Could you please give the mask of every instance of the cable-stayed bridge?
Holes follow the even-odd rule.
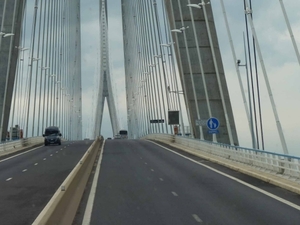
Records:
[[[215,25],[206,24],[204,9],[208,10],[206,17],[209,22],[212,13],[210,4],[197,7],[183,3],[177,8],[175,2],[165,9],[160,2],[138,3],[134,2],[123,5],[124,56],[126,75],[126,100],[128,117],[124,127],[128,127],[130,137],[139,137],[147,133],[160,132],[174,133],[174,126],[168,126],[168,111],[180,111],[179,133],[188,134],[197,138],[238,145],[235,123],[231,110],[225,78],[224,66],[220,60]],[[76,18],[73,11],[67,12],[74,3],[49,3],[28,1],[24,12],[23,19],[19,26],[8,27],[3,20],[1,48],[4,55],[13,59],[17,57],[13,64],[2,59],[3,71],[10,64],[12,75],[6,76],[14,78],[16,86],[9,80],[2,79],[3,104],[7,106],[2,108],[2,139],[6,138],[7,132],[17,124],[23,131],[23,135],[27,137],[40,135],[47,124],[59,124],[64,133],[70,135],[68,139],[81,139],[82,134],[95,132],[91,125],[83,130],[81,124],[82,120],[81,80],[85,76],[91,82],[90,75],[80,75],[81,67],[79,54],[69,51],[71,45],[75,46],[73,51],[80,51],[80,9]],[[241,90],[241,107],[245,116],[243,122],[251,137],[251,147],[265,149],[264,136],[270,132],[264,132],[264,108],[261,104],[260,91],[270,98],[268,110],[272,119],[275,115],[276,132],[280,140],[282,152],[287,152],[287,147],[276,105],[271,88],[263,86],[265,77],[268,82],[268,73],[261,70],[258,63],[264,61],[259,56],[255,42],[250,40],[255,30],[246,14],[247,34],[245,38],[246,49],[237,56],[232,41],[231,25],[226,14],[226,8],[224,4],[217,4],[224,14],[216,19],[222,18],[224,25],[228,26],[225,34],[229,37],[228,48],[232,45],[233,56],[231,61],[240,60],[246,53],[247,63],[242,58],[242,63],[236,64],[237,84],[236,90]],[[197,121],[203,124],[210,116],[220,119],[220,130],[224,134],[208,134],[207,126],[196,126]],[[7,15],[20,15],[17,3],[15,8],[5,1],[7,10],[2,11]],[[9,41],[17,39],[17,35],[7,36],[9,28],[21,30],[19,46]],[[114,118],[110,122],[120,124],[113,111],[118,111],[118,106],[109,113]],[[165,123],[149,124],[150,120],[164,119]],[[102,117],[93,112],[89,124],[97,119]],[[246,67],[249,83],[245,82],[244,72],[242,66]],[[290,38],[290,43],[297,49],[296,38]],[[292,37],[293,30],[287,17],[287,26]],[[202,75],[215,73],[215,80],[209,80],[209,75]],[[17,22],[18,17],[7,17],[6,24],[11,19]],[[93,96],[94,102],[92,111],[96,109],[97,100]],[[77,23],[77,28],[68,26],[72,22]],[[219,139],[228,134],[227,142]],[[71,80],[67,75],[59,74],[73,73]],[[176,17],[167,11],[171,11],[176,10]],[[29,15],[27,8],[35,8]],[[103,57],[109,59],[109,55],[97,58],[103,61]],[[113,134],[115,134],[118,126],[114,125]],[[156,76],[149,76],[152,70]],[[66,127],[77,126],[75,130]],[[281,11],[286,12],[282,3]],[[131,10],[127,9],[126,5],[131,5]],[[149,6],[153,11],[145,11]],[[204,26],[197,31],[199,24]],[[207,82],[215,85],[202,85]],[[211,58],[208,65],[206,57]],[[257,78],[257,69],[261,75]],[[205,51],[210,48],[210,55]],[[108,40],[106,48],[111,45]],[[94,83],[105,83],[98,80]],[[185,14],[189,17],[185,22]],[[297,51],[294,55],[297,60]],[[148,88],[155,90],[149,92]],[[179,29],[181,33],[175,31]]]
[[[281,108],[277,104],[274,83],[274,69],[268,72],[268,60],[264,57],[266,50],[261,43],[260,34],[264,32],[256,22],[256,13],[251,1],[245,1],[239,5],[243,20],[244,33],[239,34],[241,37],[239,45],[232,40],[238,35],[233,32],[235,24],[230,13],[235,6],[222,0],[213,2],[184,0],[121,1],[119,6],[121,14],[123,50],[118,53],[124,55],[124,85],[126,92],[122,95],[115,95],[122,87],[116,84],[110,53],[113,38],[108,33],[115,28],[110,27],[109,4],[106,0],[99,0],[99,17],[97,18],[100,37],[88,36],[84,31],[83,1],[9,1],[5,0],[0,3],[1,22],[0,57],[0,79],[1,138],[4,143],[12,142],[19,138],[30,139],[41,136],[47,126],[59,126],[66,141],[77,141],[89,136],[94,139],[106,129],[112,129],[112,137],[122,128],[128,130],[129,139],[140,139],[146,137],[153,137],[170,142],[174,141],[190,147],[202,142],[203,151],[208,151],[206,144],[213,146],[214,154],[238,162],[243,157],[255,166],[261,166],[261,161],[267,162],[267,169],[280,174],[296,177],[299,170],[295,151],[289,152],[289,145],[294,145],[286,139],[287,131],[280,115]],[[285,37],[290,42],[290,50],[287,57],[298,67],[300,63],[293,12],[287,14],[288,5],[279,0],[277,8],[282,15]],[[86,51],[82,46],[84,40],[99,42],[90,48],[99,48],[99,54],[92,56],[97,59],[95,73],[98,78],[84,86],[93,76],[88,73],[83,73],[86,61],[82,60]],[[262,150],[266,150],[268,133],[270,129],[264,119],[264,109],[273,120],[273,129],[280,154],[267,154],[260,158]],[[108,145],[117,152],[110,150],[116,157],[109,162],[117,167],[123,159],[117,163],[119,151],[124,146],[108,141]],[[235,110],[232,106],[232,93],[239,96],[241,110]],[[125,153],[144,148],[145,143],[138,146],[129,141]],[[222,57],[221,47],[225,38],[228,42],[226,47],[231,53],[230,57]],[[105,105],[107,105],[111,128],[103,127],[106,121],[104,114]],[[242,146],[239,138],[248,135],[249,146]],[[236,79],[236,86],[230,86],[227,79],[234,75]],[[202,221],[204,217],[197,214],[190,216],[197,222]],[[107,178],[119,176],[107,169]],[[85,88],[89,89],[89,98],[83,98]],[[140,160],[153,156],[145,154],[138,156]],[[229,62],[233,65],[233,70],[225,71]],[[242,122],[246,133],[239,132],[239,127]],[[161,169],[155,160],[156,169],[151,168],[151,172]],[[259,158],[259,165],[252,161],[252,157]],[[119,119],[126,114],[126,124]],[[126,101],[126,110],[119,109]],[[84,110],[90,112],[87,120]],[[172,191],[172,195],[178,197],[178,192]],[[88,108],[85,101],[92,102]],[[223,149],[230,148],[230,154]],[[242,50],[236,51],[237,44]],[[160,183],[165,179],[159,176]],[[223,27],[218,24],[222,19]],[[268,101],[267,107],[262,102]],[[296,117],[292,123],[297,124]],[[128,170],[128,175],[134,171]]]
[[[67,138],[78,139],[82,137],[81,124],[81,79],[80,14],[79,3],[58,1],[54,2],[32,1],[1,1],[1,56],[1,140],[5,140],[11,127],[18,125],[17,129],[21,128],[23,137],[27,137],[40,136],[46,126],[55,125],[59,125]]]

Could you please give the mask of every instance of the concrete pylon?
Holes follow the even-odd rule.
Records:
[[[119,126],[117,116],[115,103],[112,90],[111,77],[110,79],[109,56],[108,33],[107,9],[107,0],[100,0],[100,81],[97,102],[96,115],[94,137],[101,135],[101,130],[103,114],[105,99],[107,100],[108,107],[112,126],[113,134],[116,135],[119,131]]]
[[[26,0],[13,1],[7,0],[2,0],[0,3],[0,135],[1,141],[5,140],[7,134],[8,128],[9,118],[11,107],[12,98],[17,62],[20,46],[19,47],[21,32],[21,28],[24,9],[25,4]]]
[[[172,37],[175,43],[174,47],[183,86],[187,107],[189,108],[191,124],[195,138],[201,138],[201,128],[202,130],[202,139],[213,141],[213,136],[210,132],[211,130],[203,123],[212,117],[218,118],[219,124],[218,132],[215,136],[217,142],[238,145],[238,141],[233,114],[221,56],[218,41],[211,4],[203,0],[165,0],[165,3],[168,15],[171,30],[177,29],[177,32],[172,32]],[[196,125],[196,120],[202,123],[202,127]],[[196,95],[192,92],[194,86]],[[187,4],[193,4],[192,7]],[[203,66],[201,70],[201,62]],[[195,106],[198,105],[198,110]]]

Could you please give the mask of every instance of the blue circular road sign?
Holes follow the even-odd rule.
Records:
[[[219,120],[217,119],[218,118],[212,117],[208,119],[206,124],[209,129],[212,130],[217,130],[219,127]]]

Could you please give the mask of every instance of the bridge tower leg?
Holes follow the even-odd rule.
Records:
[[[216,118],[220,121],[219,133],[215,135],[218,142],[238,145],[238,140],[226,80],[220,51],[218,41],[211,4],[207,4],[208,0],[165,0],[169,21],[171,29],[181,30],[181,33],[177,32],[172,33],[173,40],[175,41],[175,51],[182,82],[185,86],[183,87],[186,98],[186,104],[189,109],[192,126],[195,138],[200,138],[200,129],[202,128],[203,134],[203,139],[208,140],[213,140],[213,135],[209,133],[208,128],[204,124],[201,128],[194,123],[198,118],[196,106],[198,104],[198,111],[200,115],[200,120],[204,121],[212,117]],[[203,6],[191,8],[186,5],[190,4],[195,5],[202,1]],[[193,83],[195,88],[196,100],[193,91]],[[201,70],[200,61],[203,65],[203,74]],[[208,97],[206,97],[205,88],[207,89]],[[201,59],[199,59],[199,52],[201,52]],[[206,82],[203,84],[203,75]]]
[[[0,3],[0,137],[0,141],[5,140],[7,135],[9,119],[14,84],[15,78],[15,74],[17,66],[17,62],[19,51],[19,47],[23,14],[26,0],[13,1],[7,0],[2,0]]]
[[[112,90],[111,77],[110,79],[109,56],[108,33],[107,9],[107,0],[100,0],[100,79],[98,96],[97,101],[96,115],[94,137],[99,136],[101,132],[101,128],[102,122],[105,99],[107,100],[108,107],[112,126],[113,134],[117,134],[119,130],[119,126],[117,116],[115,103]]]

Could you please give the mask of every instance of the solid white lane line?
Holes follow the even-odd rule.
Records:
[[[203,221],[197,216],[199,215],[193,214],[192,215],[193,217],[197,222],[202,223]]]
[[[35,166],[39,164],[37,163],[34,164]]]
[[[19,156],[30,152],[38,149],[42,147],[37,147],[35,148],[34,148],[25,152],[23,152],[19,154],[17,154],[13,156],[6,158],[2,160],[0,160],[0,163],[8,160]]]
[[[11,178],[6,179],[6,181],[8,181],[12,180],[12,176]]]
[[[105,139],[104,142],[102,146],[100,156],[98,162],[93,180],[93,181],[89,196],[85,211],[84,216],[82,223],[82,225],[89,225],[90,223],[94,201],[96,193],[97,185],[100,172],[100,170],[102,159],[105,143]]]
[[[171,192],[173,195],[177,197],[179,195],[175,192]]]
[[[158,178],[162,181],[164,181],[163,178]]]
[[[21,172],[26,172],[28,170],[26,169],[25,169]]]
[[[220,171],[204,164],[199,162],[180,154],[180,153],[175,152],[168,148],[151,141],[150,142],[155,144],[167,150],[184,158],[202,166],[208,169],[226,177],[246,186],[252,189],[265,195],[274,199],[287,205],[300,211],[300,206],[284,199],[268,192],[253,185],[247,183],[234,177]]]

